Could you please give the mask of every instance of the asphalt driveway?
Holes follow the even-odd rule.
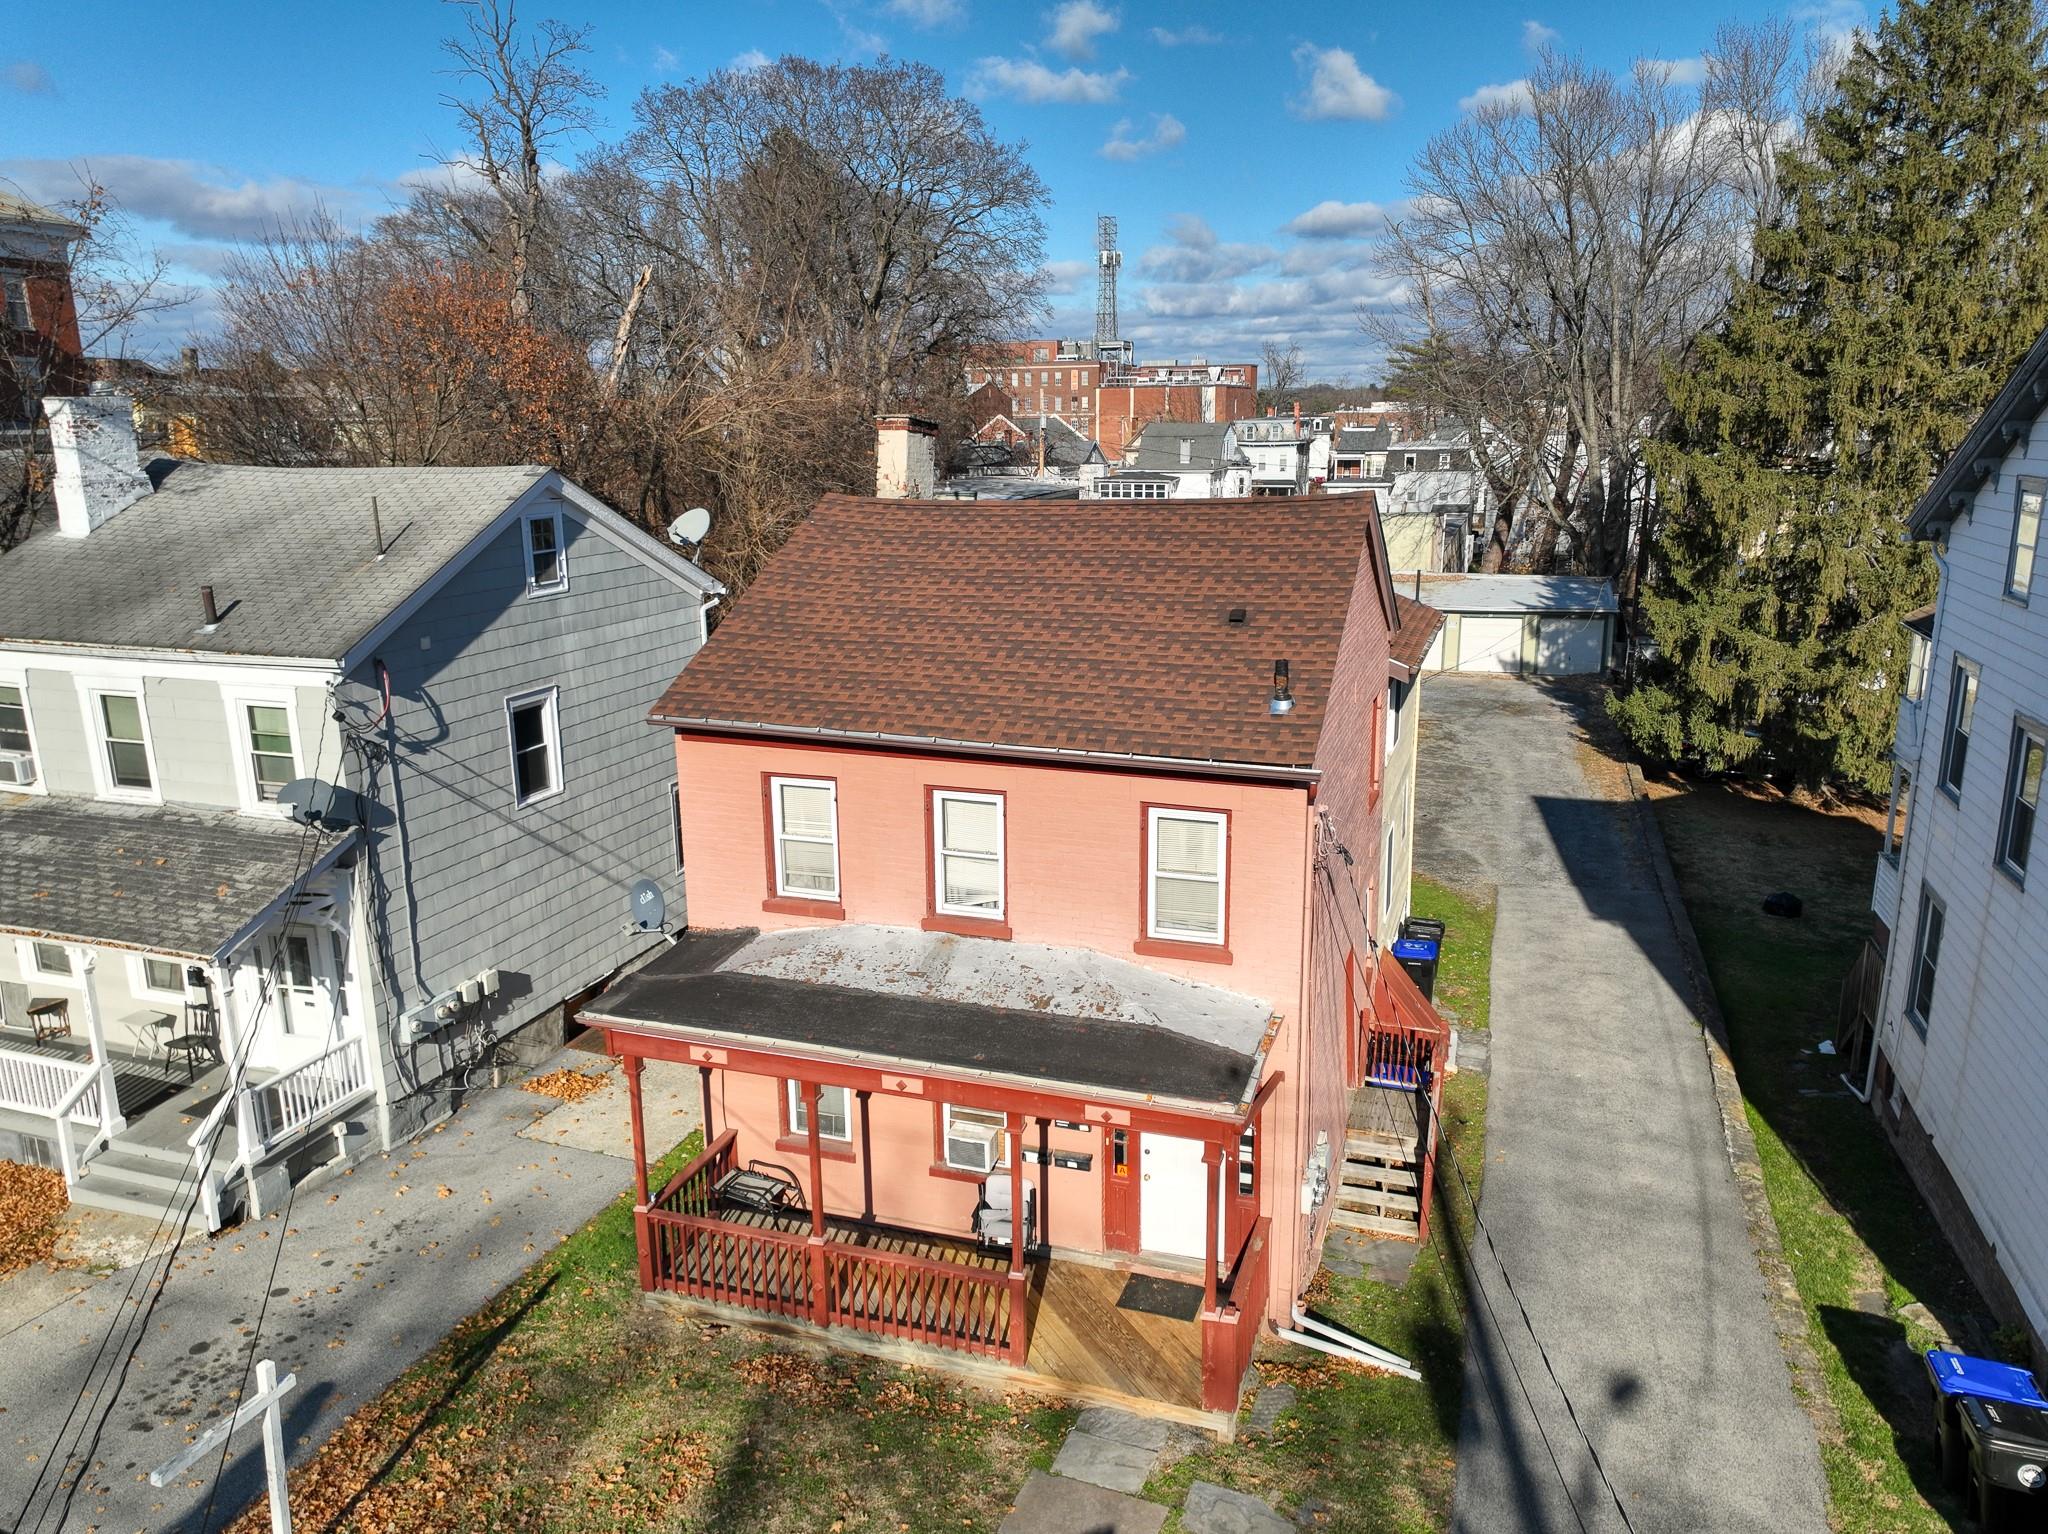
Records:
[[[1825,1531],[1824,1492],[1814,1434],[1792,1391],[1751,1244],[1673,928],[1659,895],[1619,765],[1586,739],[1589,720],[1598,734],[1599,692],[1585,684],[1434,676],[1424,686],[1417,801],[1417,869],[1443,881],[1497,888],[1487,1169],[1481,1212],[1507,1274],[1477,1239],[1453,1528],[1459,1534],[1549,1534],[1625,1527],[1593,1461],[1596,1454],[1639,1533]]]
[[[512,1087],[481,1093],[437,1130],[322,1185],[300,1189],[288,1214],[244,1224],[210,1240],[193,1233],[179,1251],[62,1529],[198,1531],[216,1466],[211,1457],[162,1492],[150,1488],[146,1475],[206,1427],[242,1386],[258,1313],[263,1317],[261,1352],[299,1379],[284,1412],[287,1449],[294,1465],[466,1317],[631,1184],[624,1127],[607,1153],[539,1140],[544,1115],[595,1117],[618,1085],[572,1108]],[[81,1274],[40,1275],[38,1284],[0,1284],[0,1529],[11,1526],[84,1383],[105,1377],[91,1363],[112,1321],[147,1298],[128,1269],[77,1285]],[[253,1425],[236,1434],[210,1523],[217,1530],[262,1489],[260,1433]],[[22,1530],[60,1526],[42,1491]],[[697,1121],[692,1107],[668,1118],[662,1132],[679,1139]],[[567,1052],[562,1060],[584,1070],[617,1069],[607,1058]]]

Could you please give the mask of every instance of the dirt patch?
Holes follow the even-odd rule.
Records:
[[[0,1161],[0,1279],[38,1262],[54,1261],[61,1220],[70,1205],[63,1175],[52,1169]]]
[[[585,1073],[566,1066],[521,1083],[522,1090],[539,1095],[549,1096],[565,1103],[576,1103],[603,1090],[609,1085],[609,1076],[604,1073]]]

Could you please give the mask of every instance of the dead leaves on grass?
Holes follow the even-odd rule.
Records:
[[[58,1231],[57,1224],[68,1208],[68,1196],[62,1174],[53,1169],[0,1161],[0,1279],[38,1262],[53,1260]]]

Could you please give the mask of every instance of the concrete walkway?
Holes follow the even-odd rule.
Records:
[[[244,1224],[212,1240],[188,1236],[169,1277],[63,1528],[109,1531],[198,1530],[212,1475],[212,1460],[160,1493],[145,1475],[200,1431],[241,1386],[257,1314],[269,1295],[261,1352],[299,1377],[286,1412],[287,1443],[295,1465],[352,1412],[631,1183],[626,1138],[606,1153],[534,1143],[520,1133],[562,1106],[509,1086],[481,1094],[436,1132],[297,1195],[289,1215]],[[11,1525],[112,1321],[146,1297],[145,1283],[127,1300],[132,1269],[101,1276],[53,1275],[76,1290],[50,1305],[52,1282],[0,1283],[0,1528]],[[258,1433],[251,1428],[236,1436],[213,1517],[215,1529],[261,1489]],[[599,1069],[606,1059],[566,1052],[556,1063]]]
[[[1459,886],[1497,886],[1487,1171],[1481,1210],[1514,1289],[1479,1239],[1472,1254],[1476,1294],[1468,1345],[1453,1528],[1461,1534],[1553,1534],[1624,1527],[1593,1462],[1594,1450],[1640,1534],[1696,1530],[1820,1534],[1827,1526],[1814,1432],[1793,1396],[1757,1264],[1672,923],[1659,895],[1619,765],[1587,740],[1606,737],[1598,692],[1583,685],[1433,676],[1424,686],[1417,806],[1417,870]],[[1520,1315],[1524,1306],[1564,1390],[1561,1394]]]

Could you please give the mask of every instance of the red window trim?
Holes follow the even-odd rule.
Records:
[[[923,784],[923,808],[925,828],[925,877],[926,911],[920,925],[924,931],[1008,941],[1014,936],[1010,919],[1010,863],[1007,846],[1010,823],[1007,791],[950,784]],[[938,911],[938,892],[935,799],[939,792],[995,798],[1001,803],[1002,843],[1001,854],[1003,917],[999,919],[968,918]]]
[[[1233,927],[1231,907],[1234,897],[1232,866],[1235,850],[1233,811],[1213,806],[1146,801],[1140,803],[1138,835],[1138,934],[1132,952],[1141,956],[1179,959],[1228,965],[1235,962],[1228,944]],[[1149,874],[1151,817],[1154,810],[1191,812],[1207,816],[1220,816],[1225,822],[1221,943],[1214,944],[1150,937],[1149,924],[1151,891]]]
[[[796,1131],[791,1120],[791,1085],[801,1085],[797,1078],[777,1078],[778,1096],[778,1136],[775,1143],[778,1151],[808,1154],[810,1143],[808,1133]],[[847,1090],[849,1114],[849,1128],[854,1130],[855,1138],[842,1141],[820,1134],[819,1143],[822,1159],[849,1162],[857,1161],[858,1130],[851,1120],[859,1097],[850,1086]]]
[[[944,1144],[944,1111],[947,1104],[943,1097],[933,1100],[931,1118],[933,1146],[930,1174],[935,1177],[977,1184],[999,1173],[1007,1177],[1010,1168],[1002,1164],[987,1174],[953,1166],[946,1162]],[[1008,1112],[959,1104],[980,1112],[1002,1112],[1005,1121],[1004,1134],[1008,1135]],[[1014,1144],[1010,1153],[1017,1153]]]
[[[761,908],[766,913],[806,916],[829,920],[845,920],[846,911],[843,901],[845,874],[843,847],[838,837],[838,782],[837,775],[764,769],[760,774],[764,837],[765,896]],[[835,831],[835,861],[839,882],[839,899],[820,900],[782,895],[778,889],[774,820],[773,787],[775,779],[798,779],[832,784]]]

